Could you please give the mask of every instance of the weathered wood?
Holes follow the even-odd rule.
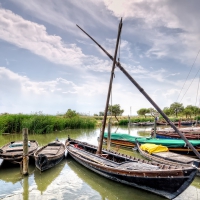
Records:
[[[41,171],[43,171],[51,168],[58,164],[60,162],[61,162],[65,155],[65,149],[66,149],[64,144],[63,143],[58,141],[54,141],[42,147],[36,151],[34,155],[35,159],[35,164],[37,168]]]
[[[1,148],[2,152],[1,154],[0,152],[0,158],[3,158],[1,159],[6,160],[14,164],[20,164],[22,162],[23,158],[23,141],[13,141],[5,145]],[[28,156],[31,157],[32,157],[35,151],[37,150],[38,146],[38,145],[37,141],[33,140],[30,140],[28,144],[29,145],[28,152]],[[17,143],[17,145],[21,144],[21,146],[16,146]]]
[[[23,175],[28,175],[28,167],[29,163],[28,150],[28,130],[27,128],[23,128],[22,130],[23,138],[23,164],[22,162],[23,168],[23,172],[22,170]]]
[[[195,165],[197,167],[198,171],[197,175],[199,176],[200,174],[200,160],[198,159],[193,158],[188,156],[186,156],[171,152],[160,152],[149,154],[148,152],[144,151],[140,148],[140,144],[138,142],[137,144],[137,148],[139,152],[141,155],[142,156],[147,159],[153,161],[163,164],[168,165],[173,165],[179,167],[184,167],[191,166]]]
[[[97,148],[96,146],[83,142],[71,139],[66,141],[66,144],[69,155],[73,157],[77,161],[89,169],[105,177],[118,182],[143,189],[152,192],[170,199],[174,198],[185,190],[190,184],[193,180],[196,174],[196,168],[188,165],[183,166],[167,165],[160,164],[156,162],[152,162],[145,160],[114,152],[103,149],[101,154],[96,154]],[[106,157],[103,156],[106,155]]]

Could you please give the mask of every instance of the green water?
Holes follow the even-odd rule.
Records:
[[[0,199],[18,200],[19,199],[27,200],[50,199],[86,200],[90,199],[99,200],[141,200],[164,200],[164,198],[158,196],[138,189],[114,182],[98,175],[82,166],[72,159],[68,157],[59,164],[53,168],[44,172],[40,173],[40,171],[35,168],[34,163],[29,165],[29,176],[24,177],[21,175],[19,166],[6,166],[2,165],[0,169]],[[97,138],[99,135],[99,129],[87,130],[80,129],[82,130],[70,130],[44,135],[29,135],[29,139],[33,139],[37,140],[40,146],[44,145],[56,139],[57,138],[63,142],[64,142],[69,134],[71,138],[73,138],[97,145]],[[198,176],[183,194],[175,199],[177,200],[200,200],[200,179]],[[129,133],[132,135],[149,136],[149,132],[150,128],[145,129],[136,127],[129,130],[125,127],[118,128],[118,132]],[[21,140],[23,136],[19,135],[10,135],[0,136],[0,146],[2,146],[10,141]],[[131,155],[140,156],[136,153],[126,149],[120,149],[121,152]],[[116,131],[116,127],[114,127],[112,131]]]

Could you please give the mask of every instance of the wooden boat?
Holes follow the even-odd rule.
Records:
[[[82,142],[75,140],[71,139],[66,141],[66,147],[68,151],[68,154],[78,162],[89,169],[105,177],[118,182],[139,188],[152,192],[165,197],[169,199],[173,199],[185,190],[190,184],[193,180],[196,174],[197,169],[191,166],[186,166],[186,167],[166,165],[155,163],[145,160],[138,159],[133,157],[117,153],[103,149],[102,154],[97,154],[97,147],[84,142]]]
[[[136,146],[136,140],[141,144],[149,143],[154,144],[166,146],[168,147],[169,151],[175,152],[176,153],[188,155],[195,156],[195,155],[191,149],[189,148],[188,147],[183,140],[171,139],[152,138],[148,137],[140,137],[132,136],[128,134],[115,133],[111,133],[111,144],[118,145],[125,147],[132,148]],[[200,140],[189,140],[198,152],[200,152]],[[107,140],[107,133],[105,133],[104,136],[104,141],[106,144]]]
[[[62,142],[56,141],[54,141],[44,146],[37,150],[34,154],[35,160],[35,164],[37,168],[41,171],[43,171],[53,167],[56,165],[64,158],[65,154],[65,146]]]
[[[138,122],[136,123],[131,123],[131,125],[138,126],[150,126],[154,125],[154,122]]]
[[[158,131],[156,133],[156,138],[167,139],[181,139],[181,137],[176,133],[166,133]],[[200,134],[184,133],[185,137],[189,140],[200,140]]]
[[[159,125],[167,125],[167,122],[161,122],[157,121],[156,124]]]
[[[197,122],[193,121],[181,121],[180,124],[184,126],[191,126],[195,124]]]
[[[137,141],[136,144],[137,149],[141,156],[142,156],[147,159],[151,161],[154,161],[163,164],[168,165],[183,166],[187,167],[188,166],[195,166],[198,170],[197,175],[200,176],[200,160],[187,156],[182,155],[175,153],[167,151],[155,152],[150,153],[141,149],[141,146]],[[134,148],[133,150],[135,150]]]
[[[23,157],[23,141],[13,141],[7,144],[2,147],[1,146],[0,153],[0,158],[2,159],[10,162],[16,164],[18,163],[19,165],[22,161]],[[28,156],[33,158],[34,154],[38,147],[38,145],[37,141],[33,140],[29,140],[28,143]]]
[[[166,129],[160,129],[156,130],[156,138],[173,139],[181,139],[180,135],[173,130],[174,129],[168,128],[164,128]],[[200,138],[200,127],[192,127],[190,128],[179,128],[179,129],[184,135],[187,139],[192,140],[199,140]]]
[[[162,165],[162,166],[158,164],[154,165],[146,161],[140,161],[137,159],[131,158],[127,156],[116,154],[110,151],[102,150],[103,140],[109,103],[111,94],[112,83],[114,74],[114,70],[116,66],[124,73],[127,77],[138,89],[148,100],[154,107],[163,117],[183,138],[187,145],[191,148],[195,155],[197,155],[200,159],[200,155],[193,146],[184,136],[182,136],[175,126],[163,112],[156,104],[140,86],[121,65],[119,61],[116,61],[117,57],[117,53],[119,41],[122,25],[122,18],[118,29],[118,33],[114,57],[111,56],[107,51],[82,29],[79,27],[82,31],[92,39],[106,54],[112,61],[113,59],[113,64],[110,78],[110,82],[107,97],[102,126],[99,139],[99,143],[98,147],[92,146],[88,144],[73,140],[66,141],[66,144],[69,155],[73,157],[77,161],[81,164],[93,171],[103,176],[121,183],[137,187],[154,193],[165,197],[170,199],[174,198],[184,191],[191,183],[196,175],[197,169],[193,167],[174,168],[174,166],[168,166]]]

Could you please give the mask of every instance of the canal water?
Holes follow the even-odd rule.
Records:
[[[42,173],[35,167],[33,163],[29,165],[29,176],[23,177],[21,174],[19,165],[10,166],[2,164],[0,171],[0,199],[9,200],[39,200],[37,199],[48,200],[64,199],[71,200],[146,200],[164,200],[165,198],[152,194],[143,190],[138,189],[118,183],[112,181],[100,176],[84,167],[71,158],[67,157],[59,164],[55,167]],[[76,139],[96,145],[98,143],[97,138],[100,132],[99,128],[96,129],[91,129],[69,130],[48,134],[36,135],[29,135],[29,139],[33,139],[37,140],[40,146],[44,145],[55,140],[57,138],[64,143],[69,134],[71,138]],[[192,184],[179,196],[174,200],[200,200],[200,177],[196,177]],[[136,136],[148,136],[152,127],[145,128],[137,127],[132,127],[129,129],[126,127],[113,127],[111,132],[125,133]],[[21,134],[15,134],[11,135],[0,135],[0,147],[11,141],[22,140]],[[126,149],[120,149],[119,151],[130,155],[140,157],[137,152]],[[114,149],[117,147],[111,147]]]

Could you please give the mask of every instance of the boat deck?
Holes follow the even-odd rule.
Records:
[[[39,154],[43,154],[49,157],[51,157],[52,155],[52,157],[56,155],[57,154],[59,154],[63,152],[64,147],[62,146],[46,146],[46,147],[42,149],[39,153]]]
[[[1,148],[1,150],[4,152],[1,155],[5,157],[7,156],[22,155],[23,153],[23,142],[21,141],[15,141],[17,142],[13,142],[11,146],[11,143],[6,145]],[[33,141],[35,142],[31,141],[33,142],[29,142],[28,152],[30,153],[31,152],[37,149],[38,145],[37,142]],[[15,145],[16,143],[16,147]]]
[[[199,160],[188,156],[182,155],[176,153],[170,152],[161,152],[157,153],[152,153],[153,156],[156,156],[160,158],[169,160],[182,163],[186,164],[190,164],[194,162],[199,162]]]
[[[103,165],[110,167],[112,167],[116,168],[120,170],[157,170],[161,169],[159,167],[155,165],[155,166],[150,165],[146,163],[135,161],[127,161],[119,163],[117,163],[109,159],[106,159],[106,154],[99,155],[90,153],[86,152],[88,151],[83,151],[83,149],[80,153],[80,150],[75,148],[71,148],[72,152],[84,158],[85,159],[87,159],[97,163]]]

